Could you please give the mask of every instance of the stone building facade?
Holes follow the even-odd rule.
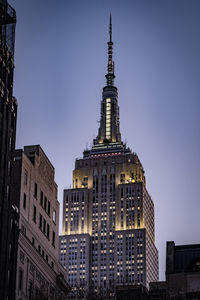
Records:
[[[132,152],[121,140],[119,125],[119,118],[118,95],[117,89],[114,85],[114,63],[112,59],[112,25],[110,19],[110,38],[108,44],[108,73],[106,74],[107,84],[103,89],[101,105],[101,119],[97,138],[94,139],[92,148],[84,151],[82,159],[77,159],[73,173],[73,188],[64,190],[63,207],[63,234],[60,238],[60,261],[64,265],[69,283],[74,289],[74,296],[81,288],[85,289],[85,294],[96,295],[113,299],[116,285],[141,284],[148,287],[150,281],[158,281],[158,254],[155,244],[154,219],[154,204],[147,191],[143,167],[136,153]]]
[[[24,150],[16,150],[14,157],[14,169],[13,197],[20,198],[20,203],[19,234],[17,267],[16,296],[16,300],[31,299],[66,299],[67,292],[69,291],[69,287],[65,280],[65,277],[62,266],[58,263],[58,237],[59,215],[59,203],[57,199],[57,186],[54,180],[54,168],[40,146],[37,145],[24,147]]]

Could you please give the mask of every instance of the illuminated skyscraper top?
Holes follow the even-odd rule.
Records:
[[[131,150],[127,149],[121,140],[121,135],[119,125],[119,116],[118,97],[118,93],[117,89],[114,85],[114,77],[115,79],[114,70],[113,52],[112,29],[112,19],[110,14],[109,34],[108,49],[108,59],[107,72],[108,72],[105,76],[107,81],[107,85],[103,89],[101,105],[101,110],[100,125],[96,139],[93,140],[93,146],[91,150],[84,151],[84,157],[106,153],[112,152],[113,153],[118,153],[130,151]]]

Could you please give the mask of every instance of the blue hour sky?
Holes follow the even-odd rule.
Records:
[[[84,0],[61,0],[57,1],[45,0],[10,0],[9,2],[17,11],[14,93],[18,100],[17,148],[21,148],[25,145],[40,144],[55,168],[58,187],[58,198],[62,206],[63,189],[71,184],[75,158],[81,157],[86,145],[90,146],[98,130],[102,89],[105,84],[109,14],[112,13],[115,69],[115,85],[119,88],[120,124],[122,138],[133,151],[137,153],[145,169],[147,188],[155,204],[155,216],[156,244],[159,250],[160,270],[160,280],[164,280],[166,241],[174,240],[176,244],[200,243],[200,225],[199,221],[200,207],[199,187],[200,151],[200,0],[127,0],[123,1],[113,0]]]

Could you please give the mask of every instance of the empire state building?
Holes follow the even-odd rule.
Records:
[[[73,172],[73,189],[64,189],[63,210],[63,234],[60,238],[60,261],[66,270],[68,281],[74,291],[83,290],[85,294],[91,293],[110,297],[114,296],[115,288],[119,285],[129,285],[140,284],[148,287],[150,281],[158,281],[158,252],[155,245],[154,220],[154,204],[146,188],[144,169],[136,153],[132,152],[121,140],[119,121],[118,91],[114,84],[114,66],[113,55],[112,24],[110,16],[108,51],[108,62],[106,78],[106,85],[102,92],[100,125],[97,137],[93,141],[93,146],[83,152],[83,158],[75,160],[75,168]]]

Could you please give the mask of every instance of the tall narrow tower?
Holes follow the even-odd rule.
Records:
[[[15,29],[16,17],[15,10],[8,4],[6,0],[0,0],[0,299],[15,299],[15,278],[17,245],[18,229],[18,213],[19,209],[17,204],[15,198],[11,199],[12,174],[13,158],[15,144],[16,126],[17,102],[13,95],[13,84],[14,62],[14,51]]]
[[[99,131],[91,149],[84,151],[82,159],[77,159],[73,173],[73,188],[64,190],[63,213],[63,234],[60,238],[60,261],[65,267],[69,283],[74,289],[74,293],[80,289],[90,293],[113,297],[116,286],[127,284],[141,284],[148,287],[150,281],[158,281],[158,253],[155,246],[154,231],[154,204],[146,189],[144,170],[137,154],[132,152],[121,140],[119,125],[118,91],[114,84],[114,66],[113,57],[112,24],[110,16],[108,51],[108,67],[106,77],[107,83],[103,90],[101,105],[101,117]]]

